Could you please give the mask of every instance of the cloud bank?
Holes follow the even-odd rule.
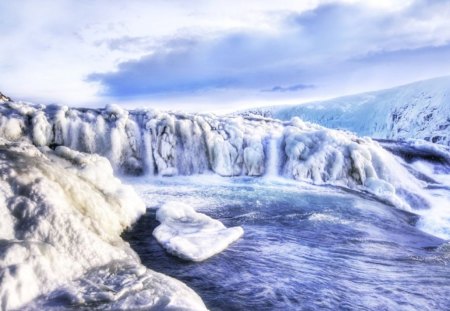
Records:
[[[14,2],[0,4],[0,34],[4,35],[10,44],[0,46],[0,87],[6,93],[10,87],[16,93],[47,94],[46,100],[59,96],[70,101],[76,98],[80,103],[110,101],[122,103],[143,100],[154,103],[168,101],[180,108],[195,106],[195,101],[210,102],[211,109],[224,105],[226,101],[245,98],[252,102],[268,99],[275,101],[347,94],[391,86],[450,73],[450,3],[446,1],[417,0],[405,1],[270,1],[193,1],[188,4],[179,0],[161,1],[73,1],[65,0],[57,3],[50,1],[39,2],[43,8],[38,10],[36,2],[26,0],[20,5]],[[184,100],[191,97],[196,100]]]

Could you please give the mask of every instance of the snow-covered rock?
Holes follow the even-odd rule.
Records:
[[[236,227],[226,228],[220,221],[213,219],[206,215],[195,211],[191,206],[180,202],[168,202],[159,208],[156,214],[156,218],[161,224],[153,230],[153,235],[164,248],[170,253],[183,259],[194,261],[202,261],[224,250],[232,243],[241,237],[245,231],[240,227]]]
[[[368,136],[385,139],[421,139],[439,144],[450,145],[450,77],[444,77],[414,83],[407,85],[385,90],[338,98],[320,102],[316,102],[292,106],[278,106],[254,109],[240,113],[244,115],[260,115],[264,117],[271,117],[283,120],[290,120],[293,116],[331,128],[345,129],[356,133],[361,136]]]
[[[135,221],[145,210],[144,204],[131,187],[124,185],[112,174],[113,170],[107,159],[96,155],[90,155],[71,150],[66,147],[58,147],[55,152],[46,147],[40,150],[33,145],[23,142],[10,142],[0,138],[0,301],[2,310],[17,309],[25,306],[29,309],[46,309],[38,300],[39,295],[61,297],[73,307],[83,308],[92,304],[105,304],[113,309],[122,308],[134,309],[143,305],[147,308],[154,306],[195,310],[204,309],[202,301],[195,293],[180,282],[147,269],[141,265],[138,257],[120,236],[121,232]]]
[[[11,101],[11,98],[8,97],[0,92],[0,102],[6,102]]]

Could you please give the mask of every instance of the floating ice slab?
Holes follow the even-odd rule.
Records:
[[[156,218],[161,224],[153,231],[153,235],[164,248],[172,254],[184,259],[198,262],[206,259],[224,250],[232,243],[241,237],[244,232],[242,227],[236,227],[226,228],[221,222],[201,213],[196,212],[191,206],[182,203],[174,202],[168,202],[159,209],[156,214]]]

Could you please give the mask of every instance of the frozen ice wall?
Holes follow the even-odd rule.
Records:
[[[51,298],[75,308],[84,308],[94,305],[103,305],[107,309],[133,309],[140,308],[202,310],[204,306],[200,298],[185,285],[171,278],[147,269],[141,265],[138,257],[120,235],[123,230],[134,222],[145,210],[144,204],[130,186],[124,185],[113,176],[111,166],[106,159],[97,155],[88,155],[59,146],[54,152],[47,148],[39,149],[28,143],[12,143],[0,138],[0,309],[6,310],[23,308],[40,310],[47,309],[44,301]],[[44,295],[45,299],[40,300],[39,295]]]
[[[289,178],[320,184],[333,184],[350,188],[362,188],[399,206],[408,208],[408,202],[399,199],[396,190],[406,193],[416,193],[421,186],[395,158],[371,139],[358,137],[352,134],[324,128],[320,126],[304,122],[297,118],[284,122],[272,119],[262,118],[219,116],[203,114],[164,113],[150,110],[128,111],[112,105],[102,109],[84,109],[53,106],[42,106],[6,101],[0,105],[0,135],[10,140],[27,139],[37,146],[66,146],[79,151],[99,154],[107,157],[118,172],[127,174],[172,175],[187,175],[213,172],[222,176],[237,176],[242,175],[257,176],[279,174]]]
[[[25,137],[37,146],[66,146],[79,151],[99,154],[107,157],[116,169],[126,174],[183,175],[200,174],[210,170],[223,176],[245,175],[260,176],[264,174],[266,165],[265,150],[270,132],[283,132],[283,123],[276,121],[258,121],[240,118],[221,118],[211,115],[191,115],[167,113],[152,111],[127,111],[112,105],[100,110],[88,109],[72,109],[56,106],[35,106],[12,102],[7,102],[0,105],[0,135],[6,139],[17,140]]]

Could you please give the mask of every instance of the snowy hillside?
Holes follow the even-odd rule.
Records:
[[[289,120],[296,115],[306,121],[317,123],[327,127],[350,130],[362,136],[368,136],[387,139],[421,139],[446,145],[450,145],[450,77],[444,77],[414,83],[386,90],[338,98],[326,101],[294,106],[271,107],[251,110],[251,112],[265,116],[269,116],[283,120]]]

